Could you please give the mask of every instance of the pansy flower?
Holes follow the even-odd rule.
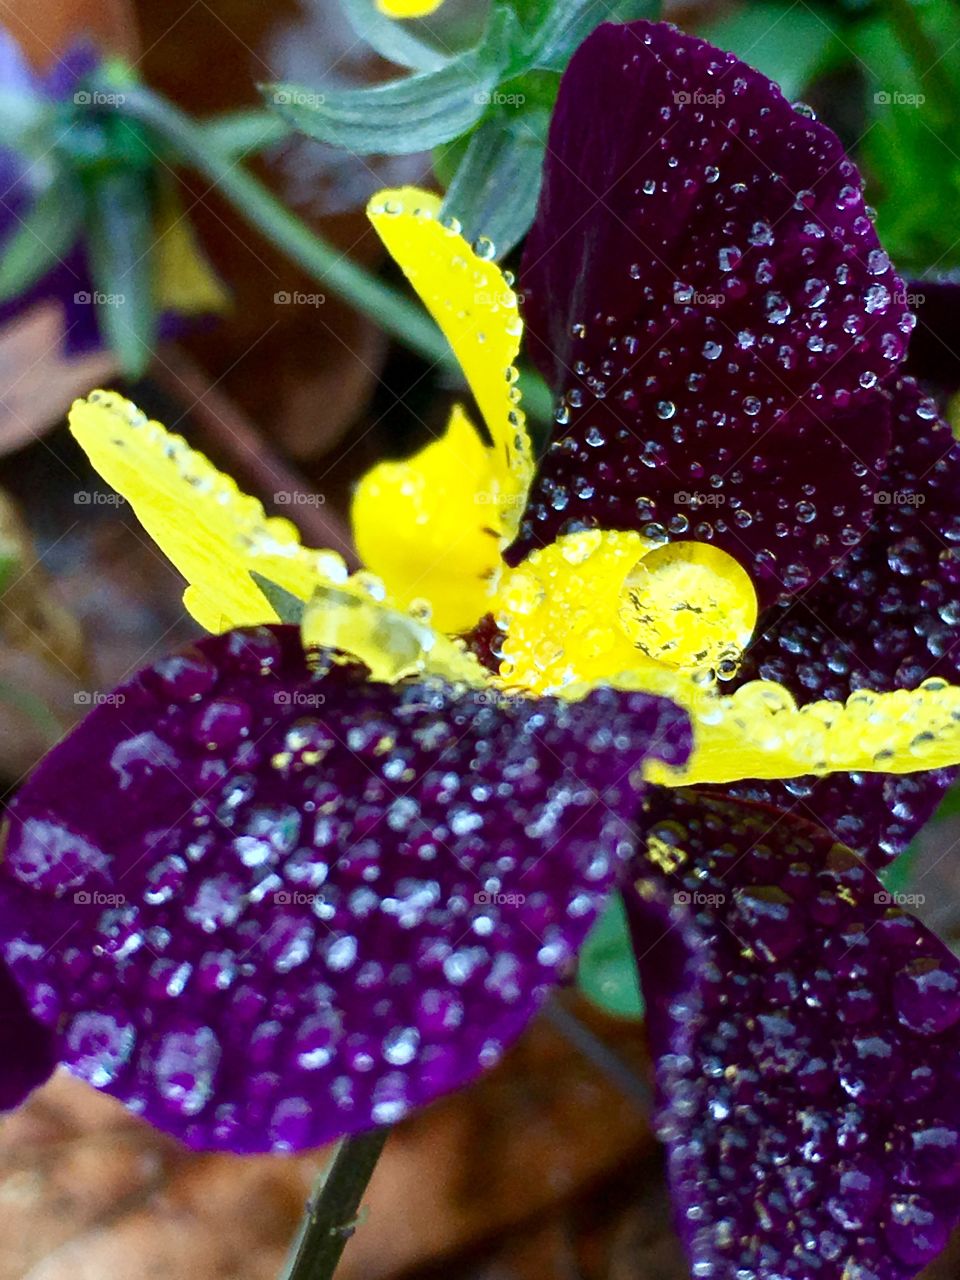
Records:
[[[576,54],[560,87],[538,213],[520,276],[531,347],[561,402],[556,434],[535,462],[514,383],[522,328],[516,294],[482,242],[471,250],[428,192],[385,191],[370,206],[371,221],[457,352],[483,425],[457,407],[445,434],[409,461],[382,463],[358,486],[355,537],[368,571],[351,577],[333,553],[309,550],[198,454],[110,392],[75,405],[71,427],[103,476],[121,492],[188,582],[185,605],[215,635],[141,672],[106,698],[38,768],[10,805],[0,866],[0,948],[6,964],[4,1099],[11,1104],[58,1061],[196,1147],[291,1150],[395,1119],[494,1063],[563,975],[613,886],[625,890],[643,979],[678,1223],[698,1278],[904,1280],[939,1250],[956,1215],[960,1169],[960,969],[945,947],[886,894],[875,872],[925,820],[960,756],[960,690],[950,652],[959,615],[960,454],[932,405],[898,374],[910,327],[901,285],[876,239],[856,171],[833,135],[734,57],[663,25],[602,26]]]

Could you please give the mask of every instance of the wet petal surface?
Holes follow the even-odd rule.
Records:
[[[956,683],[960,672],[957,626],[960,622],[960,446],[930,400],[908,379],[894,392],[894,445],[877,496],[873,528],[860,545],[826,578],[787,607],[770,611],[764,618],[739,674],[743,681],[762,677],[783,683],[802,703],[825,697],[840,700],[862,687],[879,691],[918,687],[926,678],[937,677]],[[956,770],[941,770],[905,776],[862,773],[796,781],[790,784],[746,784],[734,793],[788,808],[798,804],[798,812],[824,824],[842,841],[880,865],[901,851],[934,810]]]
[[[556,435],[537,473],[513,558],[583,525],[713,541],[742,563],[767,601],[806,587],[857,542],[873,514],[872,498],[888,439],[888,410],[877,388],[890,379],[904,355],[909,324],[903,288],[878,242],[863,203],[860,176],[831,131],[789,105],[774,85],[733,57],[668,26],[642,23],[601,27],[581,47],[565,75],[552,124],[542,198],[526,247],[521,282],[533,352],[563,403]]]
[[[567,968],[631,847],[629,820],[638,806],[640,764],[650,754],[679,762],[689,748],[687,722],[670,704],[641,695],[600,691],[578,705],[502,698],[487,689],[458,692],[437,682],[390,686],[367,682],[356,665],[310,671],[294,628],[227,633],[147,669],[113,694],[41,765],[15,799],[0,880],[0,938],[16,981],[56,1035],[59,1056],[76,1072],[192,1145],[240,1150],[297,1149],[398,1117],[492,1065]]]
[[[960,1117],[956,1089],[960,1044],[960,965],[943,944],[901,909],[859,859],[812,825],[766,809],[663,791],[650,804],[647,825],[648,868],[629,895],[661,1096],[660,1133],[668,1147],[669,1171],[680,1228],[696,1276],[709,1280],[734,1280],[744,1275],[809,1280],[907,1280],[943,1248],[960,1205]]]

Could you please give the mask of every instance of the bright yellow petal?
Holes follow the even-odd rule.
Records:
[[[399,19],[406,19],[422,17],[434,13],[441,5],[444,0],[376,0],[376,6],[383,13],[391,17]]]
[[[454,407],[445,435],[406,461],[381,463],[363,477],[355,492],[352,508],[354,538],[362,563],[388,585],[392,599],[404,607],[423,597],[431,603],[433,624],[447,633],[466,632],[490,607],[490,597],[501,563],[501,547],[504,537],[497,508],[489,499],[494,477],[492,450],[483,443],[461,407]]]
[[[349,658],[358,659],[366,665],[373,680],[392,684],[409,676],[433,675],[452,683],[480,687],[488,686],[493,678],[460,643],[449,639],[432,628],[426,618],[394,608],[382,596],[382,584],[371,575],[362,572],[343,584],[319,587],[307,606],[302,625],[303,644],[308,649],[332,649]]]
[[[157,237],[153,252],[153,269],[157,304],[161,310],[183,315],[218,314],[228,310],[231,296],[206,257],[191,223],[173,189],[164,186],[160,192],[157,220]]]
[[[218,471],[208,459],[114,392],[97,391],[73,404],[70,414],[70,429],[103,479],[129,502],[144,528],[188,582],[183,603],[202,626],[214,631],[278,620],[276,614],[250,576],[255,571],[301,599],[308,600],[319,583],[346,579],[345,563],[334,552],[309,550],[301,546],[295,525],[285,519],[266,516],[259,501],[240,492],[232,479]]]
[[[516,360],[523,329],[512,284],[488,255],[491,250],[478,241],[479,253],[468,245],[455,222],[441,221],[439,196],[409,187],[378,192],[368,204],[368,216],[384,243],[449,341],[479,408],[493,444],[489,495],[508,541],[516,531],[532,475],[532,453],[516,386]]]
[[[771,681],[749,682],[732,695],[722,696],[664,681],[659,690],[690,710],[694,733],[694,752],[685,769],[671,769],[655,762],[649,767],[651,780],[669,785],[720,784],[745,779],[783,779],[836,772],[908,773],[960,764],[960,688],[932,678],[916,689],[881,693],[857,691],[844,702],[822,700],[798,707],[788,690]]]
[[[501,673],[504,680],[538,692],[554,692],[580,682],[614,681],[624,673],[661,670],[718,671],[724,678],[734,673],[757,620],[757,598],[748,575],[730,555],[705,543],[686,541],[658,544],[632,532],[590,531],[567,535],[533,554],[517,568],[502,574],[493,611],[506,635]]]

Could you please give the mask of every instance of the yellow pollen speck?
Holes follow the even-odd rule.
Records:
[[[667,873],[671,874],[675,872],[686,863],[688,856],[686,851],[669,844],[656,835],[652,835],[648,838],[646,851],[649,859]]]
[[[284,768],[292,762],[293,758],[293,754],[288,751],[275,753],[271,758],[271,764],[273,768],[280,769]]]

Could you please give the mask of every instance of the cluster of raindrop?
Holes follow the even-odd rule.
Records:
[[[670,707],[642,696],[600,691],[580,704],[490,698],[431,681],[401,686],[370,685],[359,666],[308,665],[294,627],[229,632],[158,663],[125,686],[123,705],[99,708],[18,797],[0,880],[0,927],[8,943],[5,954],[36,1015],[62,1031],[61,1053],[72,1069],[193,1143],[245,1150],[302,1148],[370,1123],[387,1123],[493,1062],[573,959],[627,851],[625,820],[638,804],[639,766],[648,748],[678,762],[687,749],[684,723]],[[70,773],[73,804],[63,798],[62,771]]]
[[[670,1008],[685,1019],[685,1053],[668,1053],[660,1060],[662,1095],[675,1103],[661,1113],[661,1134],[675,1150],[676,1187],[692,1242],[694,1273],[715,1280],[732,1274],[842,1277],[903,1280],[941,1251],[957,1213],[953,1191],[960,1176],[960,1119],[951,1078],[943,1066],[960,1047],[960,965],[942,944],[894,904],[859,860],[813,828],[777,826],[774,838],[762,813],[719,802],[674,805],[650,830],[660,844],[686,851],[670,881],[702,956],[697,987],[677,994]],[[696,1151],[693,1164],[680,1156]]]
[[[805,112],[795,112],[761,76],[686,37],[661,51],[655,35],[656,64],[643,49],[620,64],[611,52],[610,76],[622,80],[623,100],[635,100],[636,124],[587,149],[547,159],[545,204],[555,221],[533,229],[521,283],[529,295],[528,326],[556,357],[559,429],[538,471],[516,554],[582,527],[664,531],[665,536],[713,540],[745,565],[770,599],[802,589],[862,536],[872,516],[876,469],[885,451],[885,408],[879,392],[905,354],[910,326],[901,284],[879,244],[863,199],[859,174],[833,135]],[[567,263],[571,236],[583,238],[588,253],[574,277]],[[587,193],[604,189],[602,202]]]

